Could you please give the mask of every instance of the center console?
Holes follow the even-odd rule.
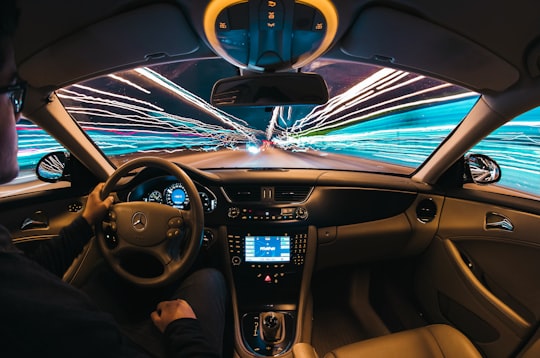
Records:
[[[237,326],[244,347],[251,356],[275,356],[289,351],[299,336],[297,331],[304,312],[303,305],[306,287],[305,269],[310,247],[308,227],[303,225],[284,228],[283,225],[246,225],[229,227],[227,234],[227,241],[231,272],[234,283]]]

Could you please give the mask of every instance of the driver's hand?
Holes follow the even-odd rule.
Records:
[[[89,195],[85,206],[82,215],[83,218],[92,226],[103,219],[108,210],[114,202],[114,196],[109,196],[103,200],[100,199],[100,194],[105,183],[99,183],[93,190]]]
[[[160,302],[157,306],[156,310],[151,313],[151,318],[156,327],[162,332],[164,332],[167,326],[172,322],[178,319],[185,318],[191,318],[196,319],[196,316],[188,302],[181,299]]]

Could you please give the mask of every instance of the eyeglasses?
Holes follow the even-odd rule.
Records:
[[[15,114],[19,114],[22,110],[24,102],[26,91],[27,86],[26,82],[20,82],[15,84],[4,87],[0,87],[0,94],[7,93],[9,94],[9,97],[12,103]]]

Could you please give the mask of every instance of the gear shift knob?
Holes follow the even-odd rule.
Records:
[[[283,323],[284,317],[282,313],[270,311],[271,312],[264,312],[260,314],[261,330],[261,338],[265,341],[271,343],[277,342],[281,340],[283,336]]]

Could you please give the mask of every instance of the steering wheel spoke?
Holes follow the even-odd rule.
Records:
[[[191,211],[192,210],[180,210],[180,215],[182,219],[185,226],[189,226],[193,221],[193,215]]]
[[[116,170],[107,181],[101,194],[102,199],[111,193],[118,180],[133,170],[142,167],[155,167],[163,169],[176,177],[184,186],[191,200],[190,205],[190,210],[180,210],[167,205],[150,202],[123,202],[114,204],[111,208],[108,216],[101,225],[97,225],[97,235],[99,246],[105,258],[116,273],[130,281],[141,286],[158,286],[166,284],[181,277],[190,267],[196,258],[201,245],[201,237],[203,225],[203,211],[202,204],[195,185],[183,170],[174,164],[159,158],[148,157],[136,159],[125,164]],[[156,263],[161,265],[161,270],[152,269],[151,272],[160,272],[154,276],[141,275],[138,262],[147,263],[155,268]],[[130,271],[128,267],[137,268]]]

